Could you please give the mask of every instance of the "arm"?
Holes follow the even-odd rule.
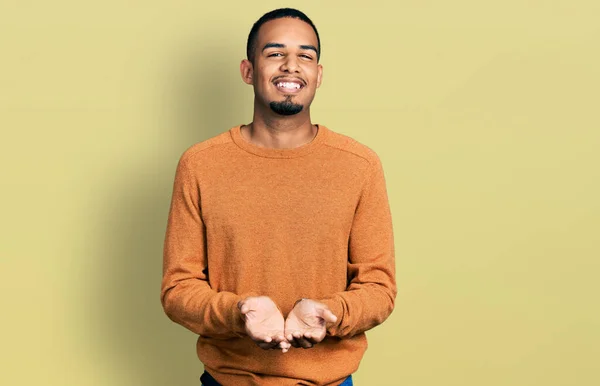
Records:
[[[210,286],[207,276],[208,271],[205,229],[201,214],[199,185],[188,162],[186,154],[181,157],[177,168],[164,246],[163,265],[163,276],[161,290],[161,301],[165,312],[171,320],[202,336],[223,339],[245,336],[245,324],[237,305],[239,301],[252,294],[237,295],[226,291],[216,292]]]
[[[318,300],[328,306],[337,318],[337,322],[326,328],[329,335],[345,338],[364,332],[384,322],[393,311],[397,291],[395,276],[395,256],[392,223],[383,169],[379,159],[376,155],[373,161],[355,213],[349,240],[349,255],[348,270],[351,280],[346,290]]]

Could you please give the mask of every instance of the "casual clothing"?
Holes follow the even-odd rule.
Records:
[[[197,354],[207,371],[221,384],[241,386],[338,385],[356,371],[368,345],[365,332],[385,321],[393,310],[396,294],[394,247],[392,222],[382,164],[375,152],[351,138],[319,125],[317,134],[311,142],[292,149],[280,149],[261,147],[245,140],[238,126],[189,148],[181,157],[177,167],[165,241],[161,299],[165,312],[171,319],[199,335],[197,342]],[[309,298],[326,304],[337,317],[337,322],[329,327],[325,339],[310,349],[292,348],[286,353],[276,350],[263,350],[247,336],[237,303],[246,296],[270,296],[286,317],[298,298]]]
[[[353,386],[353,382],[352,377],[351,375],[347,377],[339,386]]]
[[[200,378],[201,384],[201,386],[221,386],[209,373],[205,371]],[[353,386],[352,376],[350,375],[338,386]]]

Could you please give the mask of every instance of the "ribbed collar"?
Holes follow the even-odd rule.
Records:
[[[275,158],[293,158],[305,155],[311,152],[320,146],[324,141],[328,133],[328,129],[324,126],[317,124],[318,131],[312,141],[295,148],[287,148],[283,149],[279,148],[271,148],[259,146],[246,140],[241,133],[241,124],[230,129],[231,136],[235,144],[245,151],[262,157]]]

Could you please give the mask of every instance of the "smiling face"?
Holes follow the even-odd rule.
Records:
[[[254,64],[247,60],[242,61],[241,68],[242,76],[245,82],[254,86],[255,100],[262,107],[280,115],[292,115],[302,112],[308,113],[308,109],[321,82],[322,66],[317,63],[317,50],[318,45],[317,36],[310,25],[301,20],[289,17],[285,17],[269,21],[262,25],[258,33],[254,59]]]

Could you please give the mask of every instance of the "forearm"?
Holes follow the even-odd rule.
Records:
[[[176,285],[164,285],[162,292],[161,300],[165,312],[171,320],[183,326],[193,332],[202,336],[220,339],[225,339],[244,336],[245,332],[244,322],[237,305],[239,301],[250,294],[239,295],[225,291],[217,292],[211,289],[206,282],[196,279],[181,280]]]

